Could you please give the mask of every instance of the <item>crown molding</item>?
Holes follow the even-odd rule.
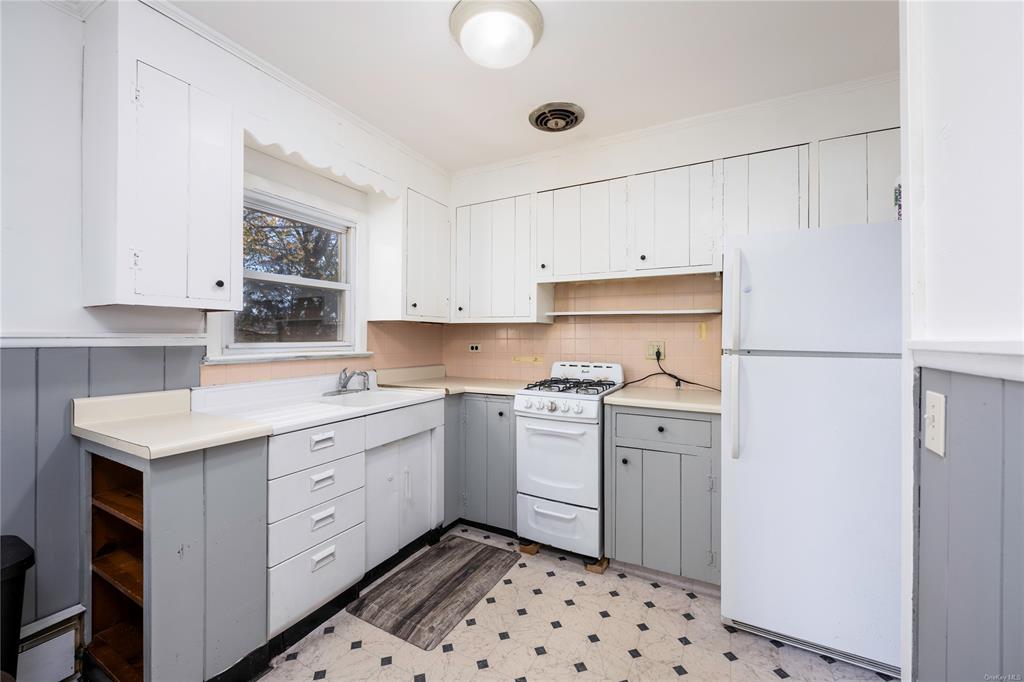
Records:
[[[104,0],[43,0],[46,4],[64,13],[81,21],[85,21],[87,18]]]
[[[278,68],[166,0],[137,0],[142,4],[189,30],[307,98],[330,111],[342,119],[410,158],[449,178],[451,177],[451,171],[391,135],[376,127],[339,104]],[[59,2],[68,0],[48,0],[52,2]]]
[[[900,76],[898,71],[800,92],[756,102],[728,109],[719,110],[644,128],[636,129],[578,142],[554,149],[452,172],[452,180],[493,172],[531,163],[555,159],[569,155],[694,127],[716,120],[738,116],[760,109],[771,109],[785,106],[809,97],[841,94],[869,88],[888,83],[899,83]]]

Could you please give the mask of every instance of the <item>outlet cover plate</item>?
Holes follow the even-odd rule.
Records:
[[[480,352],[480,344],[479,344],[473,343],[475,344],[469,344],[468,348],[469,352],[475,353]]]
[[[925,447],[941,457],[945,456],[946,395],[931,391],[925,391],[924,427],[925,433]]]
[[[649,340],[647,343],[647,347],[646,358],[652,360],[656,360],[656,351],[661,350],[661,360],[666,360],[666,342],[663,340],[660,341],[656,340]]]

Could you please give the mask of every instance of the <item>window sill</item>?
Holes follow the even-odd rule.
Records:
[[[207,356],[202,364],[209,365],[222,365],[252,363],[260,363],[293,360],[330,359],[335,358],[368,358],[373,356],[373,352],[362,352],[346,350],[293,350],[289,351],[262,352],[256,353],[235,353],[217,356]]]

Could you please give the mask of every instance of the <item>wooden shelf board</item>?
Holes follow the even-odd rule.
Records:
[[[706,309],[685,309],[663,310],[610,310],[596,311],[592,310],[586,311],[559,311],[546,313],[548,317],[567,316],[600,316],[653,315],[695,315],[718,314],[722,312],[720,308],[708,308]]]
[[[92,500],[94,506],[139,529],[143,530],[143,497],[137,493],[123,488],[119,488],[95,494]]]
[[[96,634],[87,649],[97,663],[110,678],[116,682],[142,682],[144,678],[143,653],[143,641],[141,629],[123,621]]]
[[[110,553],[93,559],[92,563],[93,571],[100,577],[123,594],[139,605],[143,606],[143,564],[141,560],[124,549],[119,549]]]

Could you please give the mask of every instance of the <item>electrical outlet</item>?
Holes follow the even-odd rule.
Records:
[[[480,352],[480,345],[478,344],[469,344],[468,351],[474,353]]]
[[[646,358],[653,360],[657,359],[657,351],[660,351],[660,359],[663,360],[666,358],[666,341],[649,340],[647,343],[647,349]]]
[[[925,391],[925,412],[924,416],[925,438],[925,447],[941,457],[945,457],[945,405],[946,399],[945,395],[931,391]]]

